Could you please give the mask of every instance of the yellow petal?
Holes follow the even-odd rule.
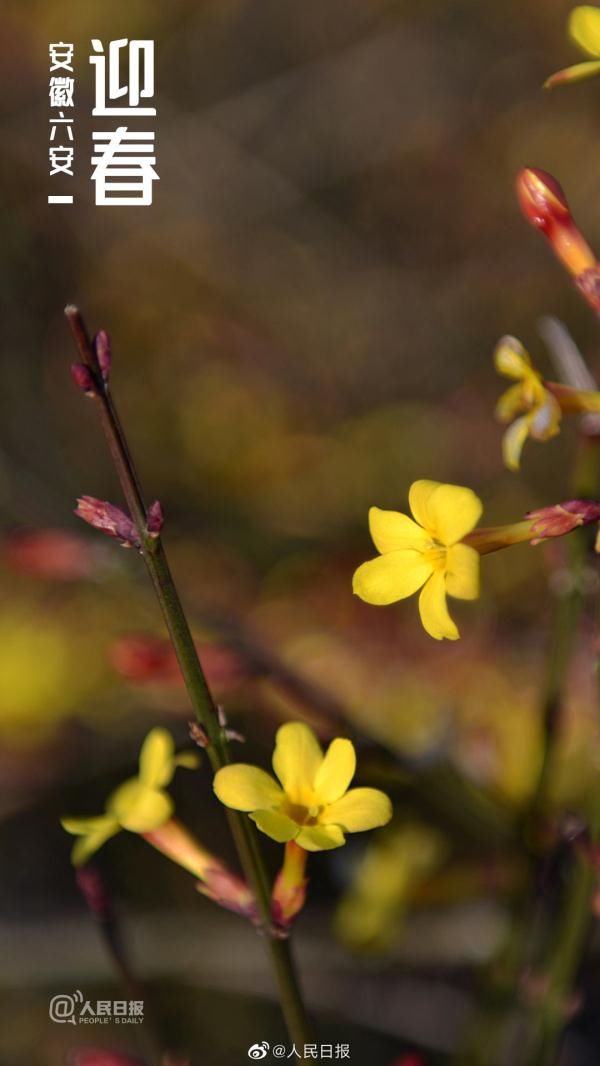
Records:
[[[568,32],[572,41],[588,54],[594,57],[600,56],[600,10],[597,6],[583,5],[575,8],[571,11],[568,22]]]
[[[428,502],[432,492],[440,486],[440,482],[422,479],[413,483],[409,490],[409,503],[410,509],[417,523],[425,529],[429,529],[429,521]]]
[[[586,61],[563,69],[550,76],[544,83],[544,88],[552,88],[564,84],[581,81],[595,76],[600,73],[600,61],[595,60],[591,61]]]
[[[286,842],[293,839],[298,835],[300,826],[290,818],[285,815],[273,810],[259,810],[250,814],[250,818],[254,821],[258,828],[272,839],[280,843]]]
[[[86,863],[96,851],[111,837],[119,832],[120,826],[116,819],[110,816],[101,816],[96,818],[84,819],[63,819],[61,823],[68,833],[82,834],[73,847],[71,854],[71,860],[76,867]],[[88,827],[83,828],[84,824]]]
[[[511,423],[519,414],[528,409],[529,404],[525,396],[522,384],[519,383],[512,386],[500,396],[495,409],[495,415],[498,421],[502,423]]]
[[[200,758],[196,753],[190,751],[186,752],[182,752],[175,756],[173,760],[174,766],[192,769],[197,768],[200,764]]]
[[[356,754],[352,742],[346,739],[338,738],[331,742],[316,776],[314,784],[316,803],[320,805],[329,804],[340,798],[347,790],[354,776],[356,768]]]
[[[122,827],[130,831],[139,833],[148,832],[159,827],[169,820],[173,812],[173,803],[168,794],[157,789],[150,788],[135,777],[122,785],[108,798],[107,811],[114,816]]]
[[[408,516],[399,512],[383,510],[376,507],[371,507],[369,513],[369,524],[371,536],[378,551],[382,554],[397,550],[410,548],[424,550],[430,542],[430,537],[421,527]]]
[[[517,338],[508,335],[501,338],[494,351],[494,364],[497,372],[507,377],[519,380],[526,376],[531,367],[531,361],[530,356]]]
[[[470,600],[476,599],[479,595],[479,583],[480,557],[478,552],[473,548],[464,544],[457,544],[448,549],[446,561],[446,590],[448,594],[459,599]]]
[[[504,462],[507,468],[513,471],[517,471],[520,466],[520,459],[523,446],[529,434],[531,419],[531,413],[516,419],[504,434],[502,442],[502,453]]]
[[[423,554],[411,549],[387,553],[363,564],[356,570],[353,579],[353,592],[363,600],[373,605],[385,606],[409,596],[422,586],[433,571],[432,564],[426,560]]]
[[[427,505],[434,537],[444,545],[449,547],[460,540],[473,529],[479,520],[483,509],[481,501],[471,489],[459,486],[443,484],[432,492]]]
[[[140,752],[139,761],[139,779],[150,788],[159,788],[169,783],[174,773],[174,744],[172,736],[167,730],[160,728],[155,728],[146,736]]]
[[[351,790],[345,795],[334,803],[327,807],[320,817],[320,824],[328,825],[333,824],[339,825],[342,829],[348,832],[359,832],[382,826],[388,823],[392,816],[392,805],[387,795],[379,790],[371,788],[357,788]]]
[[[72,835],[86,835],[101,829],[109,820],[111,823],[115,820],[104,815],[90,817],[78,818],[65,817],[60,820],[62,828]]]
[[[213,786],[217,796],[224,805],[234,809],[245,811],[254,811],[278,806],[284,799],[283,793],[271,775],[259,768],[248,764],[239,763],[225,766],[216,773]]]
[[[313,791],[315,778],[323,760],[323,753],[315,734],[304,722],[289,722],[281,726],[277,731],[275,748],[273,756],[273,768],[288,798],[292,803],[311,806],[313,802]]]
[[[443,639],[455,640],[459,638],[458,630],[448,613],[446,602],[446,587],[445,576],[442,571],[436,571],[423,588],[419,598],[419,610],[422,623],[429,635],[438,640]]]
[[[296,838],[296,843],[307,851],[313,851],[328,850],[339,847],[345,843],[344,835],[341,829],[338,825],[311,826],[303,828]]]

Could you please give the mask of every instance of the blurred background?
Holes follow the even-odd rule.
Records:
[[[361,781],[389,789],[396,817],[388,830],[311,861],[311,892],[296,937],[306,993],[324,1041],[350,1041],[353,1061],[376,1066],[446,1062],[470,1041],[489,979],[531,886],[532,862],[517,827],[534,800],[543,754],[543,706],[556,603],[565,592],[566,546],[522,547],[483,560],[482,598],[453,608],[463,640],[437,645],[421,629],[414,600],[380,611],[351,597],[352,570],[374,554],[366,525],[369,505],[405,510],[409,483],[421,477],[470,485],[484,501],[484,524],[518,520],[526,510],[569,498],[577,435],[572,425],[548,445],[527,444],[520,477],[504,471],[493,408],[504,386],[491,366],[494,344],[504,332],[518,335],[544,373],[554,376],[537,324],[549,312],[563,320],[594,371],[600,353],[596,323],[545,247],[519,216],[513,189],[516,170],[530,164],[557,175],[591,244],[600,249],[598,82],[544,94],[543,78],[579,58],[565,37],[566,1],[397,0],[174,0],[170,5],[3,0],[3,128],[2,353],[0,367],[0,904],[0,1059],[12,1066],[51,1066],[87,1043],[145,1055],[139,1032],[110,1026],[90,1033],[49,1022],[48,997],[77,987],[94,998],[117,998],[121,985],[75,882],[61,814],[98,814],[110,789],[133,771],[141,739],[153,725],[166,725],[185,746],[190,712],[140,558],[81,525],[72,512],[79,494],[122,502],[92,405],[75,390],[67,372],[74,355],[62,310],[67,301],[79,304],[92,331],[104,326],[113,337],[114,391],[149,498],[160,497],[166,513],[165,542],[217,697],[248,742],[239,757],[268,766],[274,730],[287,717],[305,717],[322,735],[351,734],[360,750]],[[134,836],[120,834],[98,856],[152,1020],[174,1062],[231,1066],[255,1040],[283,1040],[260,942],[244,923],[197,896],[192,881]],[[89,38],[156,40],[157,171],[152,207],[94,207],[90,170],[93,87]],[[562,814],[579,811],[598,767],[594,611],[585,607],[559,713],[548,804]],[[48,42],[75,42],[76,205],[48,207]],[[231,857],[222,811],[213,802],[207,770],[174,783],[178,814],[213,849]],[[592,953],[562,1063],[597,1063],[600,1041],[592,1019],[598,975]],[[520,1014],[515,980],[509,980],[503,1006]],[[584,573],[591,602],[598,580],[591,566]]]

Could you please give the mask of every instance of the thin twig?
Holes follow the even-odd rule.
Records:
[[[91,374],[96,402],[112,459],[139,538],[141,552],[157,595],[196,717],[209,738],[207,753],[215,772],[230,761],[227,739],[219,720],[216,705],[208,686],[188,623],[169,565],[160,534],[148,531],[148,514],[141,485],[123,429],[111,395],[106,375],[102,373],[96,352],[78,308],[68,305],[65,312],[82,362]],[[271,888],[254,827],[245,814],[227,809],[229,824],[244,872],[255,893],[282,1007],[289,1033],[295,1043],[302,1045],[310,1041],[308,1021],[288,942],[274,936],[271,918]]]

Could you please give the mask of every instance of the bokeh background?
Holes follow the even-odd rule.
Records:
[[[522,547],[484,560],[482,600],[454,609],[464,638],[456,645],[437,645],[421,630],[414,601],[379,611],[352,599],[352,569],[373,554],[366,523],[369,505],[405,509],[408,485],[420,476],[471,485],[485,502],[485,524],[515,520],[528,509],[568,498],[577,433],[568,427],[553,443],[527,445],[518,478],[503,469],[493,408],[502,387],[490,360],[498,337],[516,333],[550,374],[537,320],[549,312],[565,321],[592,369],[598,368],[598,325],[515,206],[514,175],[523,164],[543,167],[559,177],[590,243],[600,248],[598,82],[544,94],[543,78],[578,58],[563,32],[570,4],[559,0],[507,0],[502,4],[433,0],[174,0],[169,4],[4,0],[1,87],[3,153],[0,405],[0,901],[0,1059],[12,1066],[51,1066],[85,1042],[144,1053],[137,1033],[109,1028],[90,1034],[48,1021],[48,996],[76,988],[117,997],[119,983],[74,881],[60,814],[98,813],[110,787],[132,772],[141,739],[154,724],[168,725],[183,746],[190,714],[140,558],[82,527],[71,512],[83,492],[122,503],[91,404],[75,391],[67,370],[74,355],[61,309],[78,302],[92,329],[108,328],[114,344],[114,390],[149,496],[161,498],[167,516],[166,543],[216,694],[248,741],[244,756],[267,765],[275,726],[287,717],[306,717],[324,737],[350,731],[362,752],[362,782],[387,786],[397,815],[390,830],[311,861],[312,896],[296,932],[304,982],[324,1040],[350,1040],[355,1062],[389,1066],[416,1048],[426,1064],[446,1060],[465,1038],[478,1003],[479,983],[502,944],[529,865],[512,832],[535,787],[542,752],[541,691],[566,549]],[[196,896],[191,879],[124,833],[98,856],[161,1039],[188,1061],[216,1066],[245,1061],[248,1043],[281,1036],[260,943],[242,924]],[[95,208],[89,172],[93,83],[88,58],[90,37],[156,40],[158,182],[150,209]],[[593,660],[596,639],[591,609],[584,619],[560,715],[560,748],[552,774],[553,803],[576,812],[596,773],[598,756]],[[47,206],[48,41],[74,41],[77,79],[75,207]],[[225,826],[204,771],[175,783],[178,812],[211,846],[229,855]],[[583,1013],[574,1025],[570,1063],[596,1062],[600,1044]]]

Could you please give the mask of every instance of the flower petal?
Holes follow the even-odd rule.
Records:
[[[509,470],[515,471],[519,470],[521,453],[525,442],[529,434],[531,419],[531,413],[516,419],[504,434],[502,442],[502,452],[504,463]]]
[[[181,767],[191,769],[196,769],[200,764],[200,757],[195,753],[191,751],[184,751],[174,757],[173,762],[175,767]]]
[[[454,485],[442,484],[430,494],[427,507],[431,523],[430,528],[435,538],[447,547],[456,543],[472,530],[479,520],[483,509],[481,501],[471,489]]]
[[[148,733],[141,748],[139,759],[139,779],[150,788],[159,788],[169,783],[174,773],[174,757],[175,751],[173,738],[167,730],[160,728],[155,728]]]
[[[250,814],[250,817],[261,831],[277,842],[283,843],[293,839],[298,835],[300,826],[290,818],[279,812],[271,810],[258,810]]]
[[[539,441],[546,441],[557,435],[560,431],[560,425],[562,416],[562,412],[560,406],[554,396],[545,391],[545,395],[544,402],[536,408],[532,415],[530,426],[530,435],[535,439]]]
[[[430,538],[426,531],[422,528],[408,516],[399,512],[384,510],[372,506],[369,511],[369,526],[372,539],[378,551],[382,554],[397,550],[410,548],[423,551],[430,543]]]
[[[170,819],[174,805],[168,794],[158,789],[150,788],[135,777],[122,785],[108,798],[107,811],[113,815],[122,827],[132,832],[143,833],[158,828]]]
[[[352,789],[334,803],[327,807],[320,817],[320,824],[328,825],[333,824],[338,825],[347,832],[359,832],[382,826],[388,823],[392,816],[392,803],[386,794],[379,790],[367,787]]]
[[[316,802],[320,805],[329,804],[340,798],[347,790],[354,776],[356,768],[356,756],[354,747],[350,739],[336,738],[330,744],[315,778],[314,787],[316,795]]]
[[[572,41],[588,54],[594,57],[600,56],[600,10],[597,6],[583,5],[575,8],[571,11],[568,22],[568,32]]]
[[[600,71],[600,61],[596,60],[591,60],[570,66],[559,71],[550,76],[544,83],[544,88],[552,88],[562,84],[581,81],[597,75]]]
[[[510,335],[506,335],[500,339],[494,351],[494,365],[497,372],[507,377],[521,381],[531,369],[531,360],[529,354],[518,339]]]
[[[448,549],[446,561],[446,590],[448,594],[459,599],[470,600],[476,599],[479,595],[480,584],[479,580],[480,562],[479,553],[473,548],[464,544],[457,544]]]
[[[67,832],[74,835],[86,835],[99,830],[106,825],[107,821],[113,822],[115,820],[106,815],[95,816],[82,818],[74,818],[66,817],[61,819],[61,826]]]
[[[111,816],[105,815],[94,818],[84,819],[62,819],[61,824],[68,832],[80,835],[71,852],[71,860],[76,867],[83,864],[111,837],[120,831],[119,822]]]
[[[274,770],[289,800],[294,804],[310,806],[314,803],[313,793],[315,778],[323,760],[322,749],[313,731],[304,722],[287,722],[277,730],[275,749],[272,762]]]
[[[446,587],[445,576],[442,571],[436,571],[423,588],[419,598],[419,610],[422,623],[429,635],[436,639],[446,639],[455,640],[459,638],[459,631],[449,615],[446,604]]]
[[[504,392],[498,400],[495,409],[495,416],[498,421],[502,423],[510,423],[520,414],[529,408],[529,403],[525,396],[522,383],[517,383]]]
[[[313,851],[328,850],[339,847],[345,843],[344,835],[341,828],[337,825],[321,825],[306,827],[302,829],[296,838],[296,843],[307,851]]]
[[[284,799],[283,792],[271,775],[259,768],[248,764],[238,763],[223,767],[215,775],[213,787],[218,798],[225,806],[242,811],[254,811],[278,806]]]
[[[440,482],[422,479],[413,483],[409,490],[409,503],[410,509],[417,523],[425,529],[429,529],[429,521],[428,502],[432,492],[440,486]]]
[[[363,564],[356,570],[353,579],[353,592],[364,601],[373,605],[388,605],[409,596],[422,586],[434,569],[421,552],[409,549],[387,553]]]

